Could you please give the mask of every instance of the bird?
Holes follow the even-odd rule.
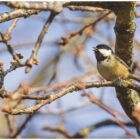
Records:
[[[133,74],[131,69],[121,58],[117,56],[109,46],[105,44],[101,44],[97,45],[94,49],[93,47],[93,50],[95,53],[96,58],[97,62],[97,67],[98,71],[103,78],[108,81],[116,80],[117,78],[128,79],[132,79],[137,81],[140,82],[140,78],[137,76]]]
[[[104,44],[100,44],[98,45],[94,48],[93,49],[93,50],[95,53],[96,58],[97,62],[97,67],[98,71],[102,77],[106,80],[110,81],[115,80],[118,78],[127,79],[132,79],[137,81],[140,82],[140,78],[132,73],[131,69],[130,68],[121,58],[117,56],[109,46]],[[139,137],[140,135],[140,122],[136,127]]]

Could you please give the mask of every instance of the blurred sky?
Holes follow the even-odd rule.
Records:
[[[76,132],[80,129],[95,123],[102,120],[109,119],[114,119],[110,115],[95,105],[90,105],[82,110],[66,114],[65,118],[66,124],[65,128],[72,132]],[[59,50],[59,46],[50,46],[46,44],[46,45],[41,48],[38,55],[40,62],[39,66],[34,66],[29,74],[25,74],[24,68],[17,69],[17,70],[7,75],[5,79],[5,88],[8,90],[15,90],[19,86],[20,82],[24,81],[25,83],[29,83],[37,72],[43,65],[49,61],[49,59],[56,55]],[[12,33],[12,39],[10,42],[13,46],[19,43],[28,42],[34,42],[36,41],[45,21],[36,18],[32,16],[32,17],[24,19],[25,18],[21,18],[18,22],[16,27]],[[86,41],[85,45],[87,54],[91,61],[96,62],[95,57],[92,50],[92,47],[98,45],[96,44],[103,43],[108,44],[107,38],[111,35],[112,40],[115,40],[115,35],[113,30],[115,23],[114,21],[110,21],[110,25],[106,24],[103,22],[98,23],[97,28],[98,33],[102,34],[102,38],[98,38],[94,34],[91,38]],[[49,135],[52,136],[54,135],[41,130],[44,126],[50,126],[48,125],[54,126],[59,125],[61,118],[57,116],[47,115],[49,116],[43,115],[36,115],[28,125],[24,132],[21,134],[25,137],[27,137],[27,132],[31,132],[34,136],[36,132],[41,137],[45,137]],[[68,80],[73,77],[86,74],[87,71],[79,71],[74,65],[73,60],[73,56],[69,53],[65,53],[61,59],[61,62],[57,68],[59,74],[57,78],[58,82]],[[43,41],[53,42],[55,40],[59,40],[63,36],[69,36],[65,31],[66,26],[70,33],[79,29],[84,26],[82,24],[70,23],[66,23],[65,26],[60,22],[53,22],[49,28],[49,30],[45,37]],[[94,88],[94,93],[98,99],[101,95],[103,90],[104,89],[104,93],[103,102],[107,105],[113,108],[118,111],[123,112],[123,111],[118,101],[115,93],[114,88],[103,88],[98,89]],[[54,102],[46,107],[42,108],[45,110],[49,108],[56,108],[60,100],[61,102],[61,108],[68,108],[73,107],[83,102],[87,99],[74,92],[71,94],[69,94]],[[95,131],[91,133],[90,137],[108,138],[125,138],[125,131],[118,127],[107,127],[109,128],[104,127]],[[63,12],[68,19],[84,17],[88,14],[83,12],[73,12],[67,9],[66,8]],[[0,60],[4,62],[5,69],[9,67],[9,63],[12,57],[10,55],[7,51],[3,52],[0,52]],[[31,53],[33,46],[26,46],[21,49],[16,50],[22,53],[25,59],[29,57]],[[140,17],[136,21],[137,29],[135,35],[135,37],[139,42],[140,38]],[[14,21],[5,22],[0,24],[0,30],[6,32],[8,28],[11,24]],[[0,13],[10,11],[10,9],[5,6],[1,6]],[[134,60],[140,60],[139,56],[139,52],[134,51]],[[47,18],[50,12],[41,12],[39,15]],[[135,129],[129,128],[131,132],[137,135]],[[55,19],[62,19],[62,14],[59,14]],[[0,49],[4,49],[6,45],[0,44],[1,48]],[[91,67],[91,71],[96,70],[96,66],[92,68]],[[93,16],[92,12],[87,16]],[[94,13],[93,18],[97,18]],[[140,9],[137,9],[139,13],[140,13]],[[92,80],[97,80],[96,78]]]

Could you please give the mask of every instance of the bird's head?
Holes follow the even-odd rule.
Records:
[[[112,49],[108,46],[104,44],[99,44],[101,45],[97,45],[94,49],[93,47],[93,50],[95,53],[96,58],[98,62],[100,62],[111,56],[113,53]]]

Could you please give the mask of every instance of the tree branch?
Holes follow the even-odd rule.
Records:
[[[34,106],[25,108],[23,109],[15,109],[11,110],[7,109],[3,109],[3,111],[13,115],[23,114],[27,114],[36,112],[39,109],[47,104],[49,104],[56,100],[57,99],[65,95],[74,91],[77,91],[89,88],[97,87],[95,88],[102,87],[114,87],[129,88],[136,89],[134,90],[140,91],[140,86],[129,81],[122,80],[118,79],[120,80],[111,81],[107,81],[91,82],[77,82],[71,85],[68,86],[70,87],[67,87],[61,90],[60,92],[46,96],[42,97],[38,97],[38,100],[39,99],[43,99],[44,97],[44,101],[42,101]],[[41,88],[36,90],[35,92],[34,88],[31,88],[30,91],[31,93],[33,90],[34,94],[36,92],[40,93],[38,92],[45,92],[45,90],[47,89],[48,90],[46,86],[46,89],[43,86],[42,90]],[[24,94],[24,99],[25,97],[26,96],[26,100],[28,97],[28,96],[25,95]],[[7,95],[4,97],[8,97],[13,95]],[[21,96],[19,95],[19,97],[23,97]],[[31,99],[31,95],[29,98]],[[35,98],[36,100],[37,98],[37,97]],[[14,99],[19,99],[17,98],[16,98]],[[16,97],[18,97],[17,95]],[[32,98],[33,100],[33,97]]]
[[[63,7],[63,4],[67,3],[65,2],[3,2],[10,7],[14,8],[25,9],[30,10],[28,9],[33,10],[42,10],[49,11],[57,13],[61,11]]]
[[[122,127],[129,137],[134,138],[135,138],[133,134],[129,131],[120,119],[119,119],[117,114],[115,113],[117,112],[115,112],[109,107],[97,99],[95,96],[88,93],[84,93],[83,96],[87,96],[92,103],[97,105],[107,112],[115,118],[117,123],[121,126],[119,127]]]
[[[69,43],[70,39],[71,39],[77,35],[82,35],[85,30],[90,27],[94,28],[96,24],[106,17],[107,16],[113,12],[110,11],[104,14],[92,23],[90,23],[90,24],[83,27],[83,28],[76,32],[70,34],[69,37],[65,38],[66,37],[62,37],[60,42],[57,44],[61,45],[65,45]]]
[[[32,15],[37,14],[41,11],[37,10],[29,10],[21,9],[17,9],[15,10],[1,14],[0,17],[0,23],[4,22],[17,18],[23,17],[27,17]]]
[[[12,134],[11,132],[10,138],[15,138],[23,131],[27,124],[32,118],[35,114],[31,114],[27,116],[25,120],[20,127],[16,129]]]
[[[107,119],[108,120],[104,120],[102,121],[87,127],[80,130],[76,133],[74,134],[72,134],[69,132],[64,128],[60,126],[61,127],[50,127],[48,126],[43,128],[44,131],[47,131],[56,132],[63,135],[64,137],[69,138],[87,138],[88,136],[91,132],[96,130],[102,127],[104,127],[112,125],[119,126],[117,122],[113,120]],[[123,122],[123,124],[130,127],[134,127],[134,124],[130,122]]]
[[[41,32],[38,38],[34,48],[32,52],[32,54],[28,60],[27,59],[26,65],[27,63],[26,70],[25,69],[26,73],[30,72],[31,69],[33,64],[34,64],[38,65],[39,63],[38,59],[37,58],[37,54],[41,46],[43,40],[46,34],[46,32],[47,32],[50,25],[55,17],[57,13],[51,12],[51,13],[48,19],[43,27]]]

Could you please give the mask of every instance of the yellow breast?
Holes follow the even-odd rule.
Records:
[[[116,61],[115,61],[113,57],[111,59],[105,60],[101,62],[98,64],[97,65],[98,70],[102,77],[106,79],[107,80],[114,80],[118,78],[119,77],[124,78],[124,79],[128,78],[129,74],[129,72],[128,68],[121,63],[122,62]]]

